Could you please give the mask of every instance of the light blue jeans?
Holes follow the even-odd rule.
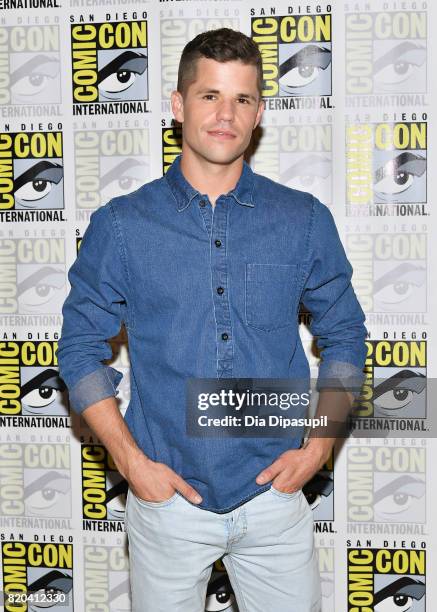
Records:
[[[240,612],[319,612],[321,608],[321,594],[317,558],[314,544],[312,511],[301,490],[290,494],[270,488],[230,512],[220,514],[198,508],[177,492],[168,500],[161,502],[151,502],[140,499],[128,490],[125,520],[129,546],[132,612],[204,612],[208,581],[211,575],[213,562],[221,557],[233,588]]]

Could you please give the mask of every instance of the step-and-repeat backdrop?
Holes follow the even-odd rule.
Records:
[[[366,389],[373,402],[364,402],[360,409],[370,429],[340,445],[318,475],[304,489],[313,510],[323,596],[323,612],[434,611],[437,592],[430,578],[437,570],[432,550],[437,528],[432,516],[436,481],[437,442],[423,433],[422,425],[435,406],[425,383],[436,373],[435,325],[432,321],[434,244],[436,240],[432,207],[437,194],[429,143],[436,126],[431,112],[436,101],[432,25],[436,23],[436,9],[431,2],[403,0],[332,3],[232,0],[0,0],[0,588],[7,593],[32,589],[53,609],[85,611],[130,610],[128,556],[123,518],[126,486],[102,444],[70,409],[64,382],[59,378],[56,351],[62,323],[61,308],[68,291],[67,272],[75,258],[91,213],[114,196],[129,192],[164,173],[181,149],[181,131],[171,123],[170,93],[175,87],[179,57],[184,45],[199,32],[224,26],[242,30],[256,41],[263,56],[265,114],[250,161],[254,170],[291,187],[311,192],[331,208],[354,271],[354,287],[368,318]],[[223,564],[217,559],[209,585],[206,611],[238,610]],[[120,387],[120,409],[124,414],[129,400],[129,357],[124,329],[113,342],[114,358],[110,364],[124,374]],[[314,375],[318,364],[304,316],[300,331]],[[372,424],[383,418],[392,423],[375,435]],[[31,602],[12,609],[35,610],[41,603]]]

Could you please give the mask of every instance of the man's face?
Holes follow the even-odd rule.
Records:
[[[243,155],[250,142],[252,132],[260,121],[264,105],[257,89],[257,71],[255,66],[244,64],[240,61],[218,62],[212,59],[200,58],[197,62],[195,81],[188,86],[184,96],[177,92],[172,92],[172,108],[176,120],[183,124],[183,152],[188,152],[201,160],[223,165],[230,164]]]

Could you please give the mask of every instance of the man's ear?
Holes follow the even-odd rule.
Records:
[[[261,99],[259,103],[257,112],[255,122],[253,129],[256,129],[260,122],[262,117],[262,115],[265,109],[265,103],[263,99]]]
[[[175,90],[171,94],[171,105],[173,114],[176,120],[177,121],[182,124],[184,119],[183,104],[183,99],[182,95],[179,91]]]

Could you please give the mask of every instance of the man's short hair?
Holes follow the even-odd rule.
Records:
[[[257,86],[261,98],[263,84],[262,61],[261,55],[257,45],[252,39],[241,32],[228,28],[221,28],[201,33],[187,43],[182,52],[179,65],[178,74],[177,90],[184,95],[190,83],[196,79],[197,61],[202,57],[220,62],[239,61],[248,65],[254,65],[257,69]]]

